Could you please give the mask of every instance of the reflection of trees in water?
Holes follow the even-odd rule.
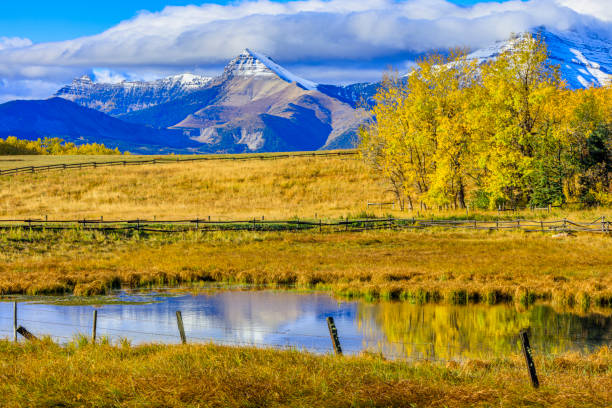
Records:
[[[571,350],[580,350],[609,342],[612,337],[612,316],[593,314],[585,316],[569,313],[556,313],[552,307],[544,305],[536,305],[527,310],[521,310],[508,305],[485,306],[415,305],[404,302],[400,303],[383,302],[378,304],[359,304],[358,309],[358,323],[365,336],[372,339],[368,344],[390,354],[415,358],[424,357],[433,357],[445,359],[456,357],[467,357],[478,358],[505,355],[519,350],[517,335],[521,329],[531,327],[531,346],[539,353],[553,354]]]

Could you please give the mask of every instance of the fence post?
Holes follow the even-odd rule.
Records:
[[[606,225],[605,216],[603,216],[602,219],[602,223],[601,228],[603,233],[605,233],[605,229]]]
[[[338,332],[334,322],[333,316],[332,318],[331,316],[327,318],[327,322],[329,331],[333,346],[335,354],[338,355],[342,355],[342,351],[340,343],[338,336]]]
[[[17,342],[17,302],[14,302],[13,305],[13,334],[14,334],[13,338],[14,342]]]
[[[321,234],[322,232],[322,220],[319,220],[319,228]]]
[[[31,333],[25,328],[23,326],[19,326],[19,328],[17,328],[16,332],[22,335],[26,340],[33,341],[38,340],[38,338]]]
[[[529,341],[527,330],[521,330],[519,334],[522,346],[523,351],[525,358],[528,371],[531,381],[533,387],[537,389],[539,386],[539,382],[536,371],[535,365],[533,361],[532,350],[530,346]]]
[[[181,339],[182,344],[186,344],[187,341],[186,338],[181,311],[176,311],[176,315],[178,328]]]
[[[93,312],[93,316],[92,335],[92,344],[95,344],[96,340],[97,322],[97,310],[94,310]]]

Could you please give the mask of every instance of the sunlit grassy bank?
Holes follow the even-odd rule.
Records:
[[[321,218],[326,219],[367,214],[380,216],[391,213],[397,216],[466,216],[466,211],[428,211],[400,212],[397,207],[368,207],[368,203],[393,202],[394,197],[384,182],[373,176],[367,166],[355,156],[335,157],[297,157],[275,160],[215,161],[73,170],[0,177],[0,218],[38,218],[47,216],[51,219],[91,218],[118,219],[179,219],[183,218],[248,219],[264,216],[268,219],[288,219],[292,217],[303,219]],[[502,217],[550,218],[559,219],[566,217],[576,220],[594,220],[602,216],[612,219],[612,209],[593,208],[587,211],[577,211],[554,209],[551,213],[545,212],[501,213]],[[62,156],[37,156],[42,160],[73,160]],[[480,211],[481,216],[498,216],[497,211],[489,212]],[[5,161],[14,158],[1,157]]]
[[[535,358],[542,384],[539,390],[532,390],[521,355],[490,361],[471,361],[459,364],[389,362],[373,356],[351,357],[317,356],[301,352],[222,347],[210,345],[195,346],[121,346],[74,344],[64,348],[47,341],[22,345],[0,341],[0,405],[5,407],[92,406],[148,407],[257,406],[343,407],[350,406],[460,407],[475,406],[498,406],[505,407],[528,406],[588,407],[609,406],[612,402],[612,353],[606,348],[586,357],[571,355],[554,358]]]
[[[228,232],[201,233],[191,232],[173,235],[131,235],[76,231],[54,232],[31,232],[20,230],[0,234],[0,294],[23,293],[31,294],[54,293],[99,294],[118,286],[139,287],[182,284],[203,281],[294,286],[300,288],[328,288],[341,295],[416,301],[443,301],[453,303],[476,301],[494,303],[507,300],[524,303],[537,298],[545,298],[562,305],[586,307],[612,304],[612,240],[605,236],[585,235],[555,239],[546,234],[467,232],[432,230],[426,232],[370,231],[358,233],[320,234],[316,232],[290,233]]]

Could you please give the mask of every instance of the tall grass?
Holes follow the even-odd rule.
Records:
[[[522,357],[516,356],[488,361],[469,361],[449,364],[391,362],[374,355],[355,357],[316,356],[308,353],[267,349],[237,348],[209,345],[168,346],[148,345],[133,347],[126,343],[115,346],[105,344],[93,346],[82,340],[63,348],[46,340],[21,346],[0,340],[0,405],[4,407],[79,407],[83,406],[100,407],[273,407],[286,406],[309,407],[385,407],[392,406],[421,407],[522,406],[603,407],[612,405],[612,354],[607,347],[586,357],[571,354],[554,358],[536,358],[542,385],[539,390],[531,389]]]

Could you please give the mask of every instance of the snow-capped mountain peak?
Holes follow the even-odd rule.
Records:
[[[205,88],[211,82],[212,78],[191,74],[180,74],[152,81],[124,81],[117,83],[101,83],[95,82],[87,75],[74,79],[72,83],[60,89],[54,96],[60,97],[90,108],[96,109],[112,115],[116,115],[143,109],[176,99],[198,90]]]
[[[299,86],[307,90],[312,90],[316,89],[318,85],[313,82],[300,77],[292,73],[276,63],[270,58],[262,54],[247,48],[227,65],[224,71],[224,76],[243,77],[278,77],[285,81],[293,83],[294,81]]]
[[[561,75],[571,89],[593,86],[602,86],[612,82],[612,42],[602,39],[594,32],[580,32],[568,31],[560,32],[549,30],[543,27],[537,27],[530,32],[534,36],[540,35],[547,46],[550,62],[560,67]],[[498,42],[488,47],[477,50],[468,55],[468,59],[475,59],[482,63],[494,59],[503,53],[512,51],[517,48],[517,43],[527,36],[527,32],[505,41]]]

